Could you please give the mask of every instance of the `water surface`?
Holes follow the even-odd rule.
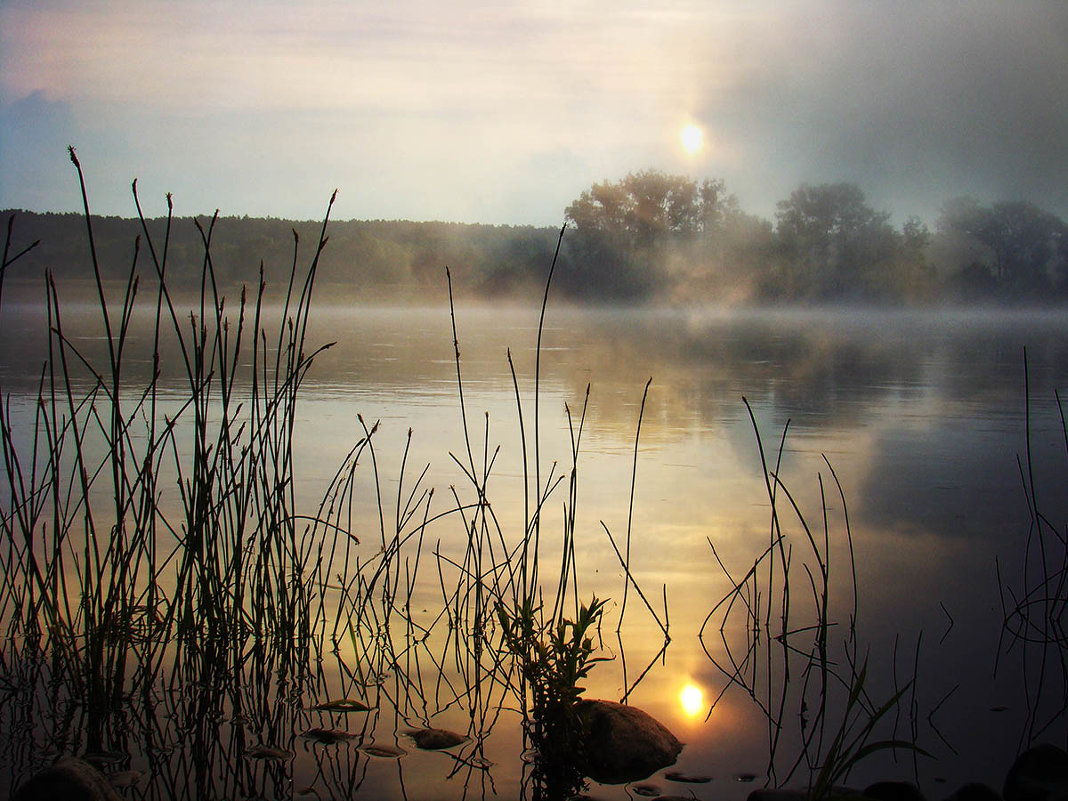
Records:
[[[1054,394],[1068,375],[1068,322],[1062,314],[961,311],[718,311],[549,309],[538,358],[538,316],[528,307],[461,307],[455,317],[461,372],[458,384],[451,316],[447,308],[323,307],[312,317],[311,343],[334,342],[307,376],[297,422],[297,490],[312,509],[352,445],[377,421],[375,464],[387,509],[424,468],[440,512],[455,504],[449,488],[467,486],[460,464],[483,465],[499,446],[488,484],[497,519],[511,533],[524,530],[522,428],[532,466],[535,396],[538,401],[541,480],[571,471],[573,437],[586,407],[579,448],[576,561],[580,595],[611,598],[600,646],[613,661],[598,665],[588,684],[587,696],[629,701],[653,713],[687,743],[679,766],[715,777],[714,783],[690,786],[697,798],[743,797],[752,786],[733,780],[740,773],[765,774],[769,734],[751,699],[737,687],[729,688],[717,663],[745,632],[731,629],[699,642],[701,625],[735,579],[742,575],[769,544],[770,509],[756,432],[770,461],[787,429],[779,476],[819,537],[827,520],[836,637],[844,639],[852,602],[846,519],[855,553],[858,641],[872,669],[872,694],[884,700],[915,671],[915,735],[935,759],[877,758],[858,777],[918,778],[930,796],[967,779],[999,784],[1023,736],[1030,697],[1021,664],[1025,649],[1006,650],[1002,632],[1004,585],[1022,586],[1030,519],[1024,487],[1028,454],[1043,508],[1064,529],[1067,473],[1063,424]],[[518,715],[506,711],[476,755],[416,754],[403,729],[427,724],[467,730],[473,713],[461,704],[405,699],[400,684],[382,695],[372,732],[411,753],[398,760],[375,760],[344,744],[329,751],[308,745],[269,793],[302,797],[358,782],[361,798],[398,798],[426,783],[441,787],[442,797],[515,797],[523,775]],[[5,346],[0,375],[15,414],[29,414],[41,353]],[[631,588],[617,638],[626,579],[604,529],[621,543],[630,528],[630,567],[660,618],[667,602],[670,644]],[[369,486],[356,497],[361,547],[371,553],[379,544],[377,495]],[[433,531],[437,552],[459,558],[466,544],[464,528],[447,519]],[[411,605],[431,616],[442,592],[429,567]],[[4,337],[31,340],[41,320],[5,311]],[[565,499],[562,488],[547,503],[544,548],[551,555]],[[682,706],[678,693],[689,684],[701,688],[705,705],[695,712]],[[801,527],[794,518],[783,524],[802,564],[806,547]],[[163,383],[180,396],[183,376],[164,365]],[[1026,427],[1025,350],[1030,386],[1030,441]],[[626,798],[620,788],[598,788],[598,798]],[[398,478],[410,428],[404,481]],[[664,793],[680,791],[659,777]]]

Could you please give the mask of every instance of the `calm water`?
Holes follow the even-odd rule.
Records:
[[[855,551],[859,644],[872,669],[871,692],[877,702],[892,695],[895,673],[918,678],[907,702],[916,709],[918,742],[936,757],[916,764],[929,798],[947,794],[962,780],[1000,782],[1020,742],[1035,682],[1024,682],[1023,649],[1001,645],[1003,611],[998,577],[1021,593],[1029,518],[1017,456],[1025,452],[1024,347],[1030,373],[1032,462],[1041,504],[1062,531],[1068,515],[1066,439],[1053,391],[1068,384],[1068,319],[1061,313],[895,312],[682,312],[549,309],[542,345],[540,403],[542,477],[571,469],[570,434],[590,390],[579,455],[576,558],[582,595],[611,598],[601,645],[612,661],[595,667],[586,695],[618,700],[634,686],[628,701],[654,714],[687,743],[679,767],[715,777],[711,784],[681,786],[654,777],[665,794],[692,792],[700,799],[743,797],[754,786],[733,780],[741,772],[762,776],[767,766],[768,727],[741,688],[730,688],[708,712],[726,682],[716,663],[745,632],[713,625],[703,647],[697,636],[708,614],[731,587],[709,544],[733,576],[739,579],[768,545],[770,510],[749,403],[770,461],[788,423],[780,477],[820,539],[823,535],[822,477],[830,534],[835,638],[845,639],[851,597],[843,513],[847,512]],[[309,373],[297,428],[298,489],[311,508],[362,429],[356,415],[380,424],[375,455],[388,507],[395,498],[408,429],[413,429],[404,487],[428,464],[425,485],[436,487],[436,510],[450,507],[449,488],[466,482],[452,455],[467,461],[449,315],[445,308],[387,309],[321,309],[313,321],[312,342],[337,341]],[[469,307],[456,311],[464,397],[476,462],[499,446],[488,486],[501,525],[522,531],[523,466],[516,392],[507,357],[512,355],[528,438],[532,432],[537,315],[528,309]],[[329,752],[306,744],[286,773],[263,792],[281,797],[327,797],[359,778],[360,798],[425,797],[427,783],[439,798],[516,797],[522,772],[517,715],[506,711],[477,759],[414,752],[397,760],[370,759],[345,743]],[[425,723],[466,731],[472,715],[459,704],[413,703],[383,692],[383,710],[373,726],[377,738],[416,751],[402,731]],[[615,636],[626,580],[603,527],[621,541],[626,531],[636,432],[645,384],[651,378],[638,444],[630,565],[658,615],[667,601],[671,642],[662,654],[663,636],[631,588],[619,639]],[[35,324],[26,314],[5,320],[2,380],[17,416],[40,364],[8,343],[30,336]],[[912,778],[912,756],[875,759],[858,777]],[[375,549],[378,519],[372,492],[357,503],[363,549]],[[446,524],[434,532],[441,554],[462,553],[464,532]],[[429,569],[413,603],[431,612],[442,591]],[[807,546],[795,517],[782,524],[802,563]],[[700,709],[686,710],[678,695],[689,684],[704,692]],[[545,515],[560,519],[566,491],[559,489]],[[598,798],[626,798],[623,788],[594,788]],[[830,468],[841,483],[847,506],[840,501]],[[1065,738],[1063,720],[1047,739]],[[1061,687],[1061,675],[1041,679]]]

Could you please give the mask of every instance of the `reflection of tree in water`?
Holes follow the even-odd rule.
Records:
[[[778,424],[791,419],[807,428],[860,426],[887,401],[935,396],[977,404],[998,403],[1019,390],[1019,359],[1023,343],[1034,343],[1036,380],[1068,372],[1068,351],[1062,322],[1052,315],[1040,316],[1031,322],[1014,315],[986,316],[972,312],[801,311],[688,314],[684,312],[625,311],[561,318],[559,340],[570,338],[580,357],[563,352],[554,364],[576,394],[592,376],[598,394],[592,412],[601,429],[627,431],[623,422],[632,416],[632,398],[616,387],[625,387],[635,374],[654,376],[653,397],[660,408],[649,419],[649,437],[671,436],[671,427],[661,423],[697,419],[711,426],[724,417],[738,418],[742,394],[757,404],[771,407]]]
[[[716,425],[721,418],[739,418],[741,395],[774,408],[776,417],[802,419],[810,427],[855,425],[896,387],[911,387],[919,383],[924,342],[884,336],[863,327],[835,330],[841,319],[832,314],[783,316],[775,313],[691,319],[684,314],[637,313],[597,318],[583,325],[575,339],[582,342],[580,363],[588,362],[598,390],[595,412],[598,423],[633,416],[623,394],[611,391],[636,373],[653,375],[657,413],[650,417],[649,434],[654,439],[670,435],[670,428],[661,423],[696,419],[705,425]],[[576,390],[586,375],[567,373]]]

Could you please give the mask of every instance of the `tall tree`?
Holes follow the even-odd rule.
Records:
[[[629,174],[620,181],[596,183],[566,208],[565,216],[574,231],[567,241],[571,269],[562,282],[571,292],[585,296],[631,298],[646,296],[657,290],[665,293],[676,277],[668,265],[680,262],[692,263],[709,257],[711,238],[721,235],[726,216],[736,204],[733,197],[726,195],[722,181],[706,180],[700,183],[687,177],[648,170]]]
[[[782,293],[790,297],[825,298],[848,296],[869,296],[882,279],[878,272],[895,256],[896,236],[887,213],[876,211],[866,203],[863,193],[855,184],[846,183],[816,185],[803,184],[777,206],[777,232],[783,266],[780,275],[783,282]]]
[[[1000,294],[1007,297],[1043,296],[1053,288],[1068,290],[1068,225],[1055,215],[1024,201],[999,202],[987,207],[967,197],[948,202],[939,219],[938,228],[952,271],[972,284],[986,281]]]

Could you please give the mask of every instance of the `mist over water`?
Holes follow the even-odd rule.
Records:
[[[727,781],[738,772],[762,773],[766,765],[765,725],[737,687],[723,695],[707,722],[679,707],[679,692],[692,683],[714,699],[726,683],[696,640],[703,619],[731,586],[709,549],[709,539],[729,570],[742,574],[768,544],[769,509],[755,433],[742,397],[749,401],[770,459],[788,423],[780,477],[809,518],[821,526],[821,479],[834,533],[829,558],[843,573],[849,557],[839,521],[847,510],[856,554],[858,637],[883,690],[917,658],[921,745],[938,758],[918,761],[921,782],[1000,781],[1020,740],[1027,707],[1016,654],[1000,653],[1002,610],[995,559],[1005,582],[1019,581],[1030,521],[1017,456],[1026,452],[1024,352],[1030,386],[1030,460],[1045,510],[1054,521],[1068,517],[1064,431],[1054,391],[1068,374],[1068,322],[1059,313],[990,311],[581,309],[549,306],[541,349],[540,398],[543,476],[570,464],[570,431],[590,390],[580,452],[576,561],[581,595],[595,594],[618,611],[625,580],[600,523],[619,536],[627,527],[632,452],[644,384],[651,377],[638,446],[631,570],[654,599],[667,595],[673,641],[659,659],[655,625],[645,610],[628,611],[621,641],[603,644],[613,661],[597,667],[588,683],[588,696],[618,699],[647,665],[651,666],[629,701],[654,714],[688,743],[679,765],[722,778],[715,797],[743,797],[751,787]],[[295,474],[302,505],[313,508],[354,442],[377,421],[375,466],[386,496],[398,495],[401,459],[442,494],[463,480],[454,455],[463,461],[464,445],[449,309],[442,307],[323,307],[312,315],[309,343],[337,343],[318,356],[305,381],[296,421]],[[533,404],[538,315],[529,308],[469,305],[455,310],[465,406],[474,444],[490,453],[500,445],[491,480],[495,513],[506,528],[522,528],[522,456],[515,393]],[[40,353],[4,351],[0,374],[16,415],[31,413]],[[362,549],[376,549],[376,499],[370,490],[356,496]],[[862,769],[860,777],[911,777],[911,759],[886,758]],[[446,525],[437,531],[439,553],[461,555],[465,531]],[[413,596],[413,606],[431,609],[441,594],[433,581]],[[840,572],[832,585],[831,606],[841,614],[850,603]],[[33,315],[5,317],[7,334],[34,327]],[[831,468],[843,487],[846,509],[833,490]],[[76,340],[91,351],[96,341],[87,329]],[[515,780],[514,766],[498,773],[505,785]]]
[[[912,780],[934,801],[976,780],[999,790],[1015,755],[1042,740],[1068,747],[1068,426],[1063,395],[1068,371],[1068,4],[847,2],[479,3],[160,3],[0,0],[0,204],[8,221],[0,288],[0,801],[62,756],[84,758],[128,798],[629,801],[638,795],[745,801],[756,787],[806,787],[809,801],[828,801],[816,776],[861,754],[860,739],[836,755],[836,734],[862,731],[894,742],[825,786]],[[591,781],[592,728],[573,702],[581,696],[621,701],[653,715],[686,743],[676,766],[648,773],[650,787]],[[425,751],[419,737],[440,726],[461,742]]]
[[[843,310],[701,311],[550,309],[543,341],[541,386],[545,469],[568,453],[566,405],[576,415],[588,384],[592,386],[581,457],[579,573],[598,597],[620,598],[620,571],[598,525],[601,520],[617,533],[625,528],[630,459],[643,384],[652,377],[639,445],[632,567],[652,592],[667,585],[673,638],[665,667],[654,671],[632,700],[685,728],[693,761],[760,763],[752,751],[725,757],[738,742],[755,742],[711,723],[701,730],[681,718],[674,700],[678,687],[694,677],[713,693],[724,683],[697,647],[694,632],[726,588],[705,539],[740,573],[767,543],[768,508],[754,433],[741,398],[749,399],[769,453],[790,423],[781,475],[807,514],[819,516],[820,476],[829,484],[828,461],[842,481],[855,544],[860,605],[859,634],[878,673],[905,672],[920,637],[920,707],[929,710],[951,691],[934,722],[960,755],[954,755],[928,730],[922,744],[940,757],[922,776],[964,780],[970,775],[996,783],[1015,749],[1025,703],[1012,660],[1001,655],[1000,683],[992,681],[1003,617],[994,560],[1008,581],[1019,577],[1029,518],[1017,456],[1026,452],[1024,353],[1030,382],[1031,460],[1042,498],[1053,520],[1065,519],[1065,439],[1054,392],[1068,371],[1068,323],[1056,312]],[[447,309],[328,310],[316,321],[339,345],[324,355],[309,395],[305,443],[318,461],[337,448],[356,411],[382,424],[384,463],[397,453],[409,424],[414,430],[413,460],[430,463],[432,483],[456,482],[456,468],[444,454],[462,448]],[[530,401],[537,319],[531,311],[467,306],[456,313],[466,402],[479,436],[488,424],[490,446],[503,445],[495,467],[497,491],[518,505],[520,469],[514,392],[506,358],[510,348],[524,397]],[[743,699],[727,694],[717,716],[745,714]],[[848,556],[842,538],[831,544],[836,563],[843,571]],[[622,689],[604,676],[594,685],[609,698]],[[839,587],[831,602],[845,604],[845,587]],[[832,515],[843,512],[832,492]]]

